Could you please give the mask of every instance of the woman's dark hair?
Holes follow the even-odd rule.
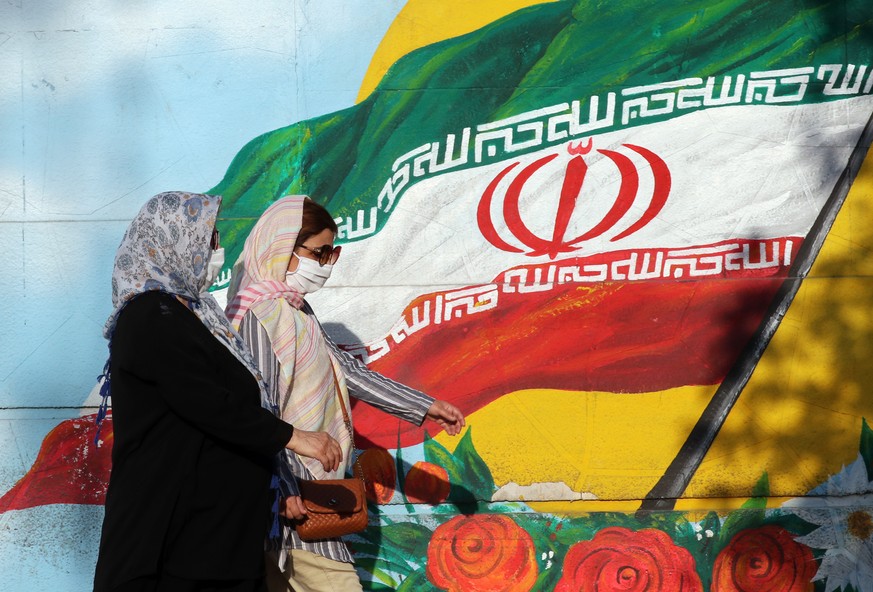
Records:
[[[336,235],[338,231],[337,225],[331,215],[324,207],[307,197],[304,199],[302,213],[302,222],[301,229],[296,240],[295,247],[302,245],[311,237],[320,233],[326,229],[328,229]]]

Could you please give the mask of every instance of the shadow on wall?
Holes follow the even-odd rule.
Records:
[[[857,440],[862,418],[873,416],[873,402],[869,396],[873,331],[867,310],[873,298],[873,281],[868,263],[873,231],[865,221],[872,218],[870,188],[873,184],[873,170],[859,170],[870,143],[872,129],[869,123],[848,166],[834,157],[824,159],[824,168],[845,172],[793,262],[789,275],[770,304],[769,319],[764,320],[725,379],[671,467],[650,494],[644,509],[667,509],[682,495],[714,438],[715,457],[724,459],[742,451],[743,459],[769,474],[772,496],[802,496],[837,470],[835,454],[841,464],[848,464],[857,456]],[[745,311],[756,304],[738,297],[728,312],[717,322],[738,329],[749,321]],[[729,485],[711,477],[702,481],[706,497],[735,497],[739,493]],[[780,480],[780,476],[796,475],[799,468],[809,486],[799,492]],[[727,417],[736,402],[744,409],[744,420]],[[708,354],[710,358],[720,354],[717,347]],[[851,196],[842,203],[841,199],[851,189]],[[826,242],[820,251],[816,239]]]

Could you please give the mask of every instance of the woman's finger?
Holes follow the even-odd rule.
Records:
[[[300,519],[306,516],[307,512],[304,504],[299,496],[291,496],[284,499],[282,506],[282,516],[289,519]]]

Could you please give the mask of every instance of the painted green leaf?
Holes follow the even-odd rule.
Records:
[[[427,552],[427,547],[433,532],[428,528],[415,522],[399,522],[385,527],[381,529],[383,545],[397,550],[408,558],[420,564],[424,562]]]
[[[396,571],[389,563],[378,557],[361,557],[355,556],[355,562],[356,566],[361,569],[370,574],[374,580],[368,586],[364,586],[364,589],[376,590],[395,589],[397,585],[397,579],[391,574]]]
[[[766,503],[765,498],[769,497],[770,493],[769,478],[768,473],[764,472],[761,477],[752,489],[752,499],[748,500],[743,506],[745,509],[750,507],[755,508],[762,507],[761,502]]]
[[[764,472],[752,489],[752,497],[743,504],[740,509],[730,513],[722,526],[719,541],[725,544],[737,533],[742,530],[762,523],[765,518],[765,513],[767,498],[770,493],[768,473]]]
[[[461,439],[455,451],[454,456],[462,467],[463,473],[463,482],[475,499],[489,501],[495,489],[493,477],[487,465],[475,449],[472,440],[472,428],[469,428]]]
[[[769,493],[769,479],[766,471],[753,488],[753,497],[746,501],[740,509],[731,512],[723,524],[718,541],[720,545],[727,544],[733,536],[742,530],[762,524],[766,516],[766,504]]]
[[[705,538],[707,535],[707,531],[712,533],[712,537],[717,537],[720,535],[721,527],[721,520],[716,512],[710,511],[702,522],[701,520],[701,528]]]
[[[532,591],[550,591],[554,589],[561,576],[561,562],[564,558],[555,556],[552,560],[552,565],[547,569],[541,565],[541,570],[533,586]]]
[[[462,468],[457,461],[452,453],[426,433],[423,444],[424,456],[426,461],[442,467],[446,470],[451,481],[454,482],[463,478]]]
[[[869,426],[865,418],[862,419],[862,424],[859,449],[867,470],[868,479],[873,478],[873,431]]]
[[[355,563],[374,575],[381,574],[380,579],[395,586],[396,584],[395,577],[389,574],[399,574],[403,576],[415,570],[416,566],[411,566],[402,555],[399,550],[385,548],[377,555],[355,555]]]
[[[410,564],[410,556],[400,548],[395,548],[388,545],[380,545],[374,549],[370,549],[366,552],[360,552],[356,546],[354,552],[356,564],[376,576],[380,573],[379,578],[386,582],[390,582],[395,585],[394,577],[389,574],[399,574],[403,576],[415,570],[419,565]]]

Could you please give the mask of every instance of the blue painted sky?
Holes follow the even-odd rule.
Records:
[[[100,329],[110,310],[109,287],[112,258],[127,222],[150,195],[170,189],[203,191],[218,183],[234,155],[247,141],[264,132],[352,105],[374,50],[405,1],[263,0],[241,3],[228,0],[176,1],[45,0],[0,6],[0,146],[0,274],[4,279],[3,318],[13,318],[0,345],[0,407],[80,405],[91,388],[107,351]]]
[[[150,0],[20,0],[0,5],[0,254],[0,277],[4,278],[0,314],[6,323],[0,355],[0,493],[9,489],[29,468],[46,433],[65,417],[75,416],[101,369],[108,349],[100,331],[110,308],[110,275],[114,253],[129,220],[151,194],[173,189],[206,190],[218,182],[235,154],[251,138],[270,130],[352,105],[373,52],[405,0],[356,1],[342,0],[254,0],[249,2]],[[0,589],[16,592],[51,587],[71,592],[90,590],[102,516],[101,507],[56,505],[0,514]]]

